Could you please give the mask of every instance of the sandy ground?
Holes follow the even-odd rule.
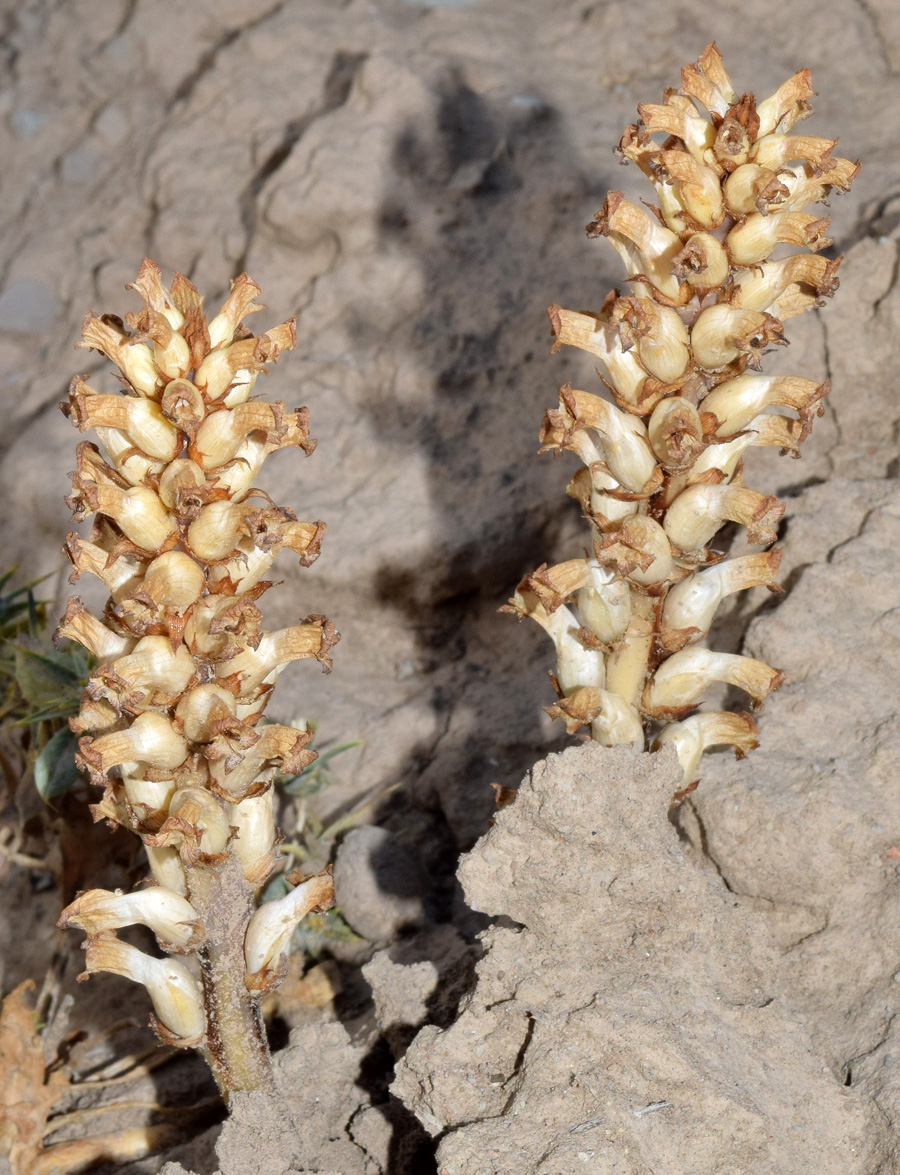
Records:
[[[612,250],[582,232],[609,188],[646,196],[635,169],[621,169],[611,151],[639,101],[654,101],[714,36],[738,85],[763,96],[803,65],[820,91],[809,133],[841,137],[841,152],[865,163],[856,185],[831,208],[844,285],[831,305],[788,325],[792,346],[767,368],[833,380],[833,395],[799,462],[754,453],[748,483],[789,498],[783,571],[790,593],[775,609],[752,597],[720,623],[718,647],[738,649],[743,641],[789,675],[762,718],[762,749],[742,766],[715,756],[680,823],[681,847],[709,903],[731,894],[747,932],[789,1040],[778,1060],[778,1081],[866,1123],[864,1145],[849,1126],[836,1142],[807,1123],[808,1148],[769,1141],[733,1170],[826,1171],[895,1172],[890,1128],[900,1112],[892,1076],[898,967],[896,845],[896,566],[900,415],[892,369],[900,306],[895,280],[900,229],[900,9],[889,0],[590,3],[501,0],[440,4],[322,0],[41,3],[3,4],[0,209],[0,468],[4,564],[51,576],[49,593],[65,598],[66,484],[75,434],[56,409],[74,372],[100,373],[97,355],[71,350],[84,312],[133,310],[137,297],[124,291],[144,254],[188,274],[214,303],[245,268],[263,286],[267,326],[297,314],[299,345],[270,375],[266,395],[308,405],[319,448],[307,462],[285,453],[267,463],[263,485],[277,500],[329,525],[322,556],[312,569],[279,568],[286,585],[265,598],[272,627],[326,611],[343,634],[330,678],[303,666],[282,676],[274,718],[312,717],[323,746],[362,740],[335,764],[340,781],[320,802],[323,817],[400,781],[378,813],[382,850],[346,842],[371,874],[353,898],[366,936],[387,943],[405,919],[417,932],[370,961],[363,980],[350,956],[336,1009],[300,1015],[283,1068],[295,1083],[328,1081],[297,1058],[320,1054],[345,1094],[315,1113],[299,1161],[320,1172],[436,1172],[435,1145],[449,1175],[533,1168],[485,1165],[457,1118],[451,1135],[431,1141],[436,1113],[410,1086],[398,1087],[420,1120],[387,1090],[395,1062],[423,1022],[449,1033],[484,911],[528,923],[510,907],[463,899],[455,859],[489,829],[496,782],[513,788],[536,761],[566,744],[542,713],[552,652],[537,629],[495,613],[523,571],[578,554],[583,535],[564,463],[535,457],[537,425],[562,381],[595,378],[578,356],[549,355],[548,304],[596,307],[621,274]],[[51,965],[60,895],[44,874],[12,869],[0,895],[4,991]],[[144,1010],[124,981],[103,978],[77,990],[73,1022],[91,1029]],[[661,1158],[610,1151],[622,1171],[682,1174],[694,1146],[689,1122]],[[215,1170],[210,1133],[180,1158],[199,1172]],[[606,1169],[574,1150],[542,1173]],[[73,992],[78,950],[70,942],[63,987]],[[707,1090],[698,1048],[689,1080]],[[769,1064],[754,1027],[745,1047]],[[752,1113],[776,1118],[772,1103],[757,1097]],[[478,1013],[477,985],[464,1015]]]

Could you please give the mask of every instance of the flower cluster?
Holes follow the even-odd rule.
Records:
[[[230,1054],[229,1025],[241,1003],[265,1053],[255,1000],[279,980],[295,924],[311,909],[332,904],[331,876],[318,875],[254,912],[256,893],[278,864],[273,789],[275,772],[296,773],[315,758],[309,732],[262,721],[275,678],[289,662],[312,657],[329,669],[329,651],[338,638],[330,621],[317,614],[279,632],[263,632],[257,600],[272,585],[264,578],[279,551],[290,549],[306,567],[317,557],[325,525],[303,522],[252,484],[268,454],[290,445],[312,453],[307,410],[251,398],[257,375],[297,342],[293,320],[253,337],[241,321],[257,309],[258,286],[245,274],[235,280],[221,311],[207,322],[196,287],[180,273],[166,289],[157,264],[145,259],[133,287],[145,304],[125,319],[87,314],[78,346],[97,350],[116,363],[124,391],[107,395],[76,376],[62,409],[80,431],[94,430],[106,453],[87,440],[79,443],[70,504],[77,521],[94,516],[89,540],[72,533],[66,542],[73,582],[86,572],[102,580],[110,596],[100,619],[72,596],[56,637],[79,642],[97,659],[72,728],[79,735],[80,765],[104,791],[93,815],[130,828],[143,840],[155,884],[134,893],[85,892],[64,912],[61,924],[85,929],[87,971],[112,970],[148,987],[162,1036],[176,1044],[204,1047],[224,1087],[239,1088],[255,1084]],[[151,957],[116,938],[116,929],[137,923],[150,927],[165,953],[199,953],[200,981],[182,959]],[[237,967],[228,993],[222,976]]]
[[[544,450],[573,451],[583,463],[567,490],[580,503],[594,535],[591,556],[536,570],[522,580],[507,610],[539,622],[556,644],[558,702],[547,710],[573,733],[583,726],[603,745],[674,745],[689,784],[705,749],[729,744],[741,756],[756,745],[757,726],[748,712],[693,712],[709,684],[723,681],[744,690],[755,709],[783,676],[758,659],[714,652],[704,644],[719,603],[730,593],[760,585],[777,592],[778,547],[728,560],[708,545],[726,521],[744,526],[750,544],[771,545],[785,507],[776,499],[747,488],[742,477],[742,455],[751,446],[765,444],[796,457],[829,388],[806,378],[758,375],[766,348],[785,343],[783,321],[812,308],[836,291],[839,260],[813,255],[828,245],[828,219],[805,209],[849,188],[860,165],[831,155],[836,141],[789,133],[810,111],[810,72],[801,69],[764,102],[736,92],[713,43],[658,105],[639,105],[640,122],[626,128],[618,153],[637,164],[655,187],[659,207],[640,207],[613,191],[586,231],[609,240],[625,264],[630,293],[611,292],[597,314],[549,308],[556,344],[578,347],[601,359],[610,400],[564,385],[557,408],[547,411],[540,436]]]

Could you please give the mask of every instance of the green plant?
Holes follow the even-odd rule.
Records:
[[[6,683],[0,710],[0,728],[20,728],[23,736],[16,740],[21,759],[20,772],[33,771],[35,784],[42,798],[49,801],[69,790],[81,776],[75,761],[77,742],[66,721],[78,712],[82,691],[95,662],[84,649],[67,641],[55,649],[46,631],[46,608],[43,601],[36,601],[32,590],[41,580],[36,580],[9,591],[5,590],[16,569],[12,567],[0,577],[0,679]]]

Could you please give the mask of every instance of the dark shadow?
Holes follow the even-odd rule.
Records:
[[[416,670],[444,734],[436,745],[421,745],[400,774],[418,781],[411,789],[413,806],[443,814],[455,851],[468,848],[487,829],[494,802],[491,782],[516,787],[525,769],[565,737],[549,744],[540,724],[540,707],[554,700],[545,672],[553,667],[552,647],[540,629],[495,613],[523,574],[541,562],[580,553],[572,538],[580,525],[574,502],[569,511],[563,489],[576,464],[536,456],[539,423],[563,381],[583,376],[593,388],[597,379],[578,354],[551,355],[547,305],[600,305],[615,269],[613,252],[585,241],[583,226],[618,178],[613,165],[590,174],[568,143],[559,115],[534,92],[488,99],[474,92],[460,72],[448,71],[437,83],[437,106],[401,129],[395,142],[390,190],[381,212],[381,247],[416,257],[423,279],[422,311],[393,346],[411,356],[423,382],[423,394],[415,414],[389,390],[370,400],[371,426],[401,462],[406,454],[426,457],[430,505],[438,520],[428,554],[414,565],[384,565],[377,584],[380,600],[401,612],[417,643]],[[396,797],[382,815],[400,830],[403,801]]]
[[[423,281],[422,312],[403,326],[391,346],[410,357],[423,385],[415,412],[391,389],[371,392],[369,424],[397,462],[425,457],[433,526],[431,547],[414,564],[384,564],[377,582],[378,599],[400,613],[416,641],[415,673],[444,734],[416,746],[397,774],[414,782],[385,801],[377,817],[420,859],[429,884],[430,913],[437,923],[452,922],[470,940],[489,920],[467,909],[455,873],[458,856],[488,829],[496,806],[492,782],[513,788],[538,758],[569,743],[563,731],[548,740],[540,710],[554,699],[546,674],[554,665],[552,645],[538,627],[496,614],[523,574],[540,564],[578,555],[590,536],[563,490],[577,463],[536,457],[538,432],[545,408],[555,406],[557,388],[568,379],[599,391],[592,365],[577,352],[550,355],[549,304],[597,309],[619,270],[612,249],[585,241],[584,228],[608,190],[623,182],[613,162],[590,172],[568,142],[561,119],[536,92],[485,98],[470,88],[461,72],[449,71],[436,83],[437,107],[412,120],[397,135],[388,195],[381,210],[381,250],[416,258]],[[434,1172],[434,1143],[388,1091],[395,1064],[417,1029],[398,1025],[376,1039],[357,1078],[393,1127],[389,1175]],[[449,1027],[474,978],[473,963],[429,1001],[427,1022]],[[428,946],[407,938],[391,948],[391,958],[403,963]],[[348,327],[364,339],[375,329],[358,316]],[[342,1020],[359,1022],[359,1004],[337,1010]],[[383,885],[394,893],[389,869]]]

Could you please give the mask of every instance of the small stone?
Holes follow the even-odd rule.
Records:
[[[350,831],[337,853],[334,875],[337,904],[347,922],[356,933],[373,942],[384,943],[394,939],[405,930],[422,926],[427,920],[423,899],[427,885],[419,863],[394,835],[385,829],[370,824]]]

